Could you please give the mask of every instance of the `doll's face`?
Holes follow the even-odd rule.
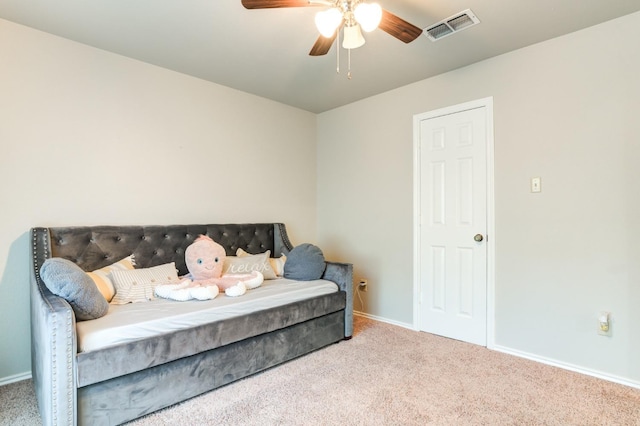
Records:
[[[222,274],[224,260],[226,256],[224,248],[220,245],[207,237],[200,237],[186,249],[185,254],[186,265],[193,278],[199,280],[213,278],[219,278]]]

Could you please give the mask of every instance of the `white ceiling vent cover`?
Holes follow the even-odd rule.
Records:
[[[454,15],[424,29],[424,33],[431,41],[435,41],[480,23],[479,19],[475,15],[470,9],[464,11]]]

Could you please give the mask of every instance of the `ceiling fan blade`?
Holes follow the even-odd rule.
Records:
[[[379,25],[379,28],[394,37],[406,43],[410,43],[422,34],[423,30],[393,14],[383,9],[381,21]]]
[[[242,0],[242,4],[245,8],[250,9],[282,8],[291,7],[299,7],[316,6],[308,1],[310,0]]]
[[[333,36],[328,38],[321,35],[319,37],[316,41],[314,45],[309,53],[310,56],[319,56],[326,55],[330,49],[333,43],[336,38],[339,29],[334,32]]]

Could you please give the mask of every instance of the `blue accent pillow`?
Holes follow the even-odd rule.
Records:
[[[97,286],[87,273],[74,263],[68,260],[61,258],[50,258],[45,261],[40,269],[40,276],[46,286],[52,293],[65,299],[71,306],[75,314],[77,320],[87,320],[99,318],[103,316],[108,312],[109,304],[99,291]]]
[[[284,266],[284,277],[290,279],[305,281],[320,279],[325,271],[326,265],[323,253],[320,248],[312,244],[304,243],[292,249],[287,256]]]

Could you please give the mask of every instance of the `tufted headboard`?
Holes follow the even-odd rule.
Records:
[[[260,253],[270,249],[272,257],[279,257],[282,253],[287,254],[292,248],[283,223],[263,223],[259,224],[224,224],[149,226],[97,226],[32,228],[34,257],[36,270],[48,257],[62,257],[73,261],[86,271],[94,270],[115,262],[131,254],[135,255],[136,267],[144,268],[174,261],[180,275],[188,273],[184,258],[184,250],[200,235],[207,235],[225,248],[227,255],[235,255],[237,249],[241,248],[249,253]]]

